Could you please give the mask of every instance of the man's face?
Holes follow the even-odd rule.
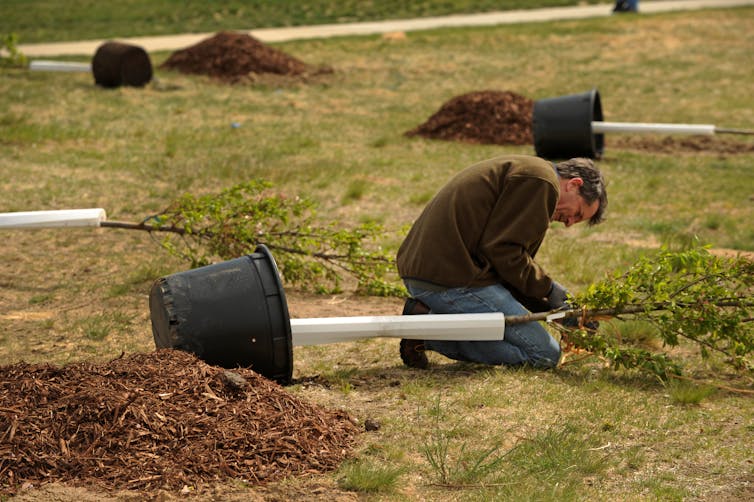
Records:
[[[562,223],[567,227],[579,222],[590,219],[597,211],[599,207],[599,201],[595,200],[592,204],[588,204],[580,194],[580,188],[583,184],[583,180],[577,177],[569,179],[561,178],[560,183],[561,193],[551,221],[557,221]]]

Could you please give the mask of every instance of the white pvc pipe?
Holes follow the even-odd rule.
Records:
[[[106,220],[106,213],[104,209],[100,208],[92,208],[90,209],[81,209],[36,211],[0,213],[0,228],[41,228],[64,227],[80,227],[91,226],[98,227],[102,221]]]
[[[424,340],[477,341],[503,340],[504,336],[505,322],[503,313],[483,313],[479,314],[450,314],[407,316],[375,316],[290,319],[292,346],[302,346],[344,342],[376,337],[389,337]]]
[[[29,65],[29,69],[33,71],[45,71],[68,72],[92,72],[91,64],[85,63],[65,62],[41,60],[32,60]]]
[[[652,123],[621,123],[615,122],[593,121],[591,124],[593,133],[652,133],[685,134],[714,135],[716,129],[714,125],[704,124],[697,125],[691,124],[674,124]]]

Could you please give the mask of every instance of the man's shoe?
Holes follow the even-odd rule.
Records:
[[[430,308],[422,302],[414,298],[407,298],[405,302],[403,310],[401,315],[416,315],[429,314]]]
[[[400,344],[400,355],[403,362],[406,366],[425,370],[428,366],[428,359],[425,352],[424,340],[405,339],[401,339]],[[417,299],[412,298],[408,298],[405,303],[402,315],[422,315],[430,313],[430,308]]]
[[[419,369],[426,369],[429,364],[425,351],[424,342],[423,340],[406,339],[401,339],[400,344],[400,355],[403,362],[406,366]]]

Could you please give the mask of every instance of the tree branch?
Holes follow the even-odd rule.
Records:
[[[615,317],[621,314],[629,314],[644,313],[654,311],[665,311],[669,310],[669,303],[663,303],[648,307],[637,305],[628,305],[621,307],[605,309],[599,309],[589,310],[578,308],[566,310],[553,310],[545,312],[539,312],[514,316],[507,316],[505,319],[506,324],[520,324],[529,322],[540,321],[555,320],[559,318],[568,318],[583,317],[587,318],[608,317]],[[718,302],[713,302],[713,305],[720,307],[749,307],[754,306],[754,297],[739,297],[741,298],[729,299]],[[680,304],[674,304],[681,309],[690,306],[687,304]]]

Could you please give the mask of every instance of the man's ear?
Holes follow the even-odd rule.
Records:
[[[580,188],[583,184],[583,179],[579,177],[575,177],[575,178],[568,179],[567,184],[569,186],[576,189]]]

